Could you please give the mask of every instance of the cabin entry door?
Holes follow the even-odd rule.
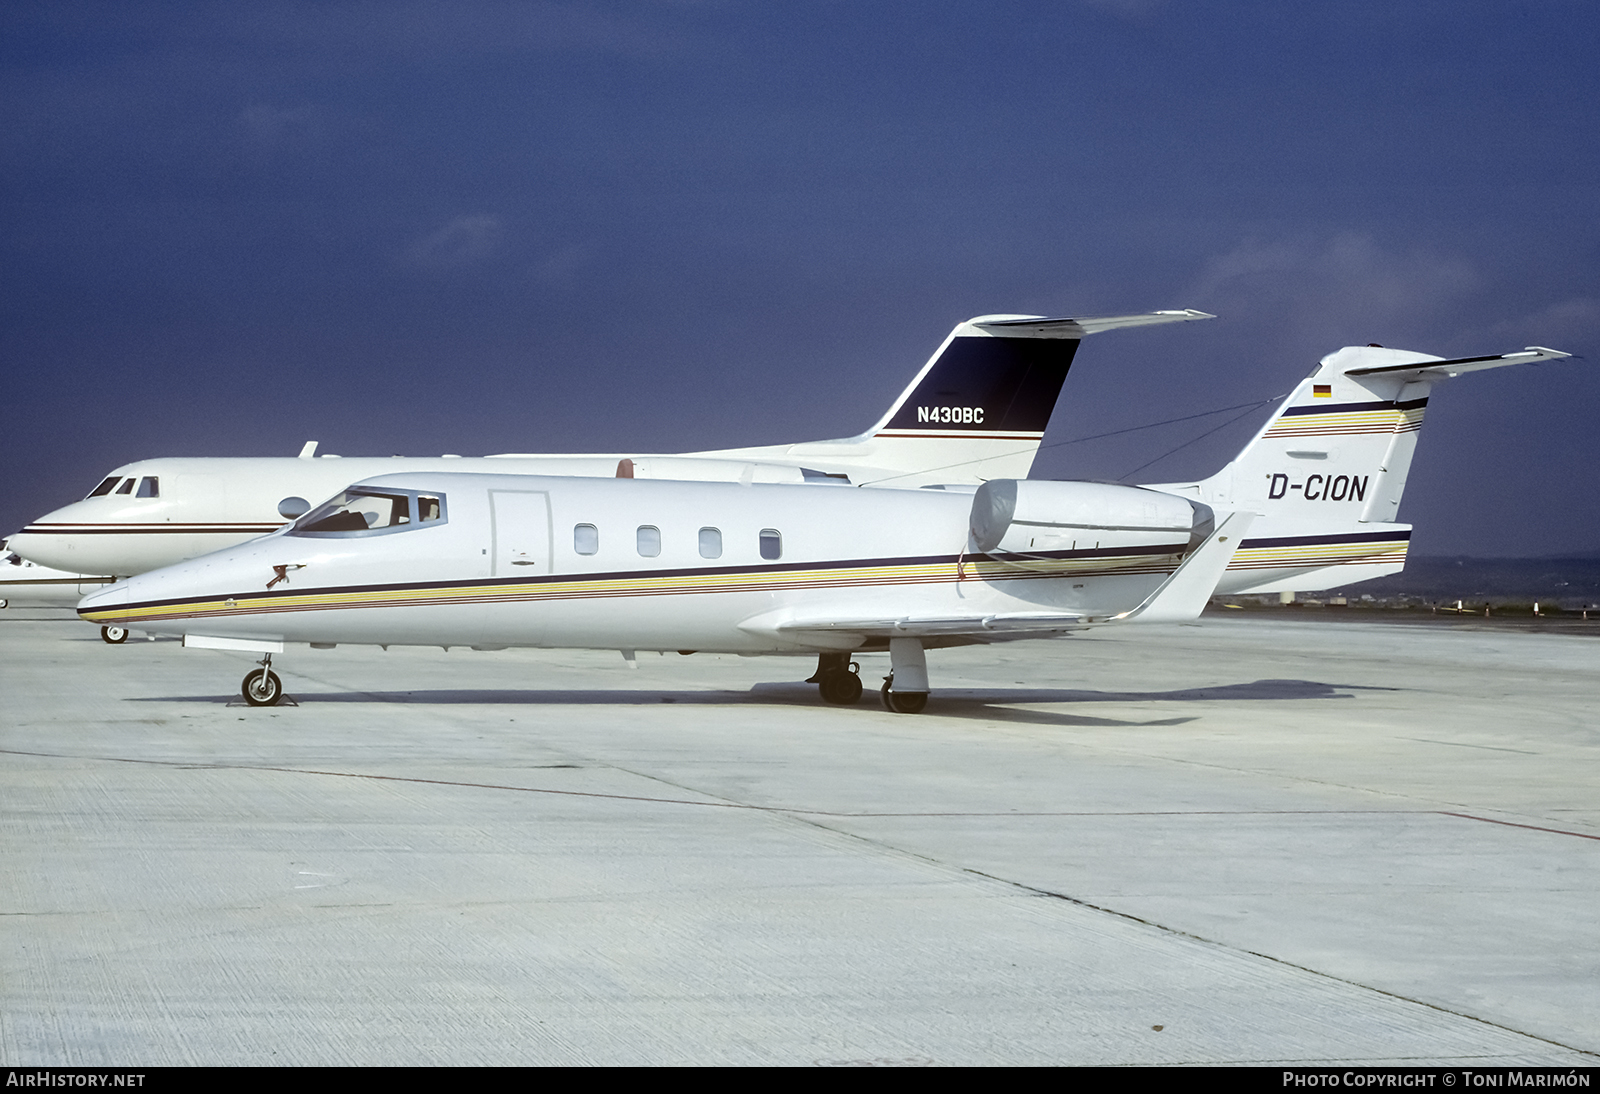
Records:
[[[491,490],[490,494],[492,535],[492,577],[528,577],[548,575],[551,571],[550,562],[552,552],[550,511],[548,493],[540,491]]]

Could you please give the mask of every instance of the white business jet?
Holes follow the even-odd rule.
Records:
[[[283,692],[270,660],[290,643],[585,648],[819,655],[817,681],[825,701],[853,704],[863,691],[851,654],[888,650],[892,670],[881,691],[890,710],[922,710],[929,690],[926,648],[1057,635],[1088,626],[1193,620],[1216,589],[1270,588],[1316,576],[1322,588],[1400,569],[1410,528],[1385,522],[1397,506],[1429,386],[1459,372],[1567,356],[1551,349],[1460,361],[1368,347],[1329,355],[1233,463],[1208,481],[1162,489],[1087,482],[993,480],[973,489],[820,489],[808,486],[432,473],[385,475],[358,483],[274,535],[194,561],[132,578],[85,597],[78,610],[85,620],[181,637],[187,646],[263,653],[242,686],[248,703],[273,705]],[[1253,523],[1270,529],[1266,538],[1245,538]]]
[[[1072,318],[1002,315],[980,317],[958,324],[876,425],[858,436],[838,440],[680,454],[502,455],[477,458],[316,458],[314,441],[295,458],[152,459],[111,471],[84,499],[41,517],[10,538],[11,548],[29,561],[66,571],[131,576],[270,533],[351,483],[385,473],[424,471],[765,483],[881,485],[905,488],[934,483],[977,484],[989,478],[1026,477],[1081,339],[1100,331],[1211,318],[1198,311],[1164,311],[1128,316]]]

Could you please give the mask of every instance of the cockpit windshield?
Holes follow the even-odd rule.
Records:
[[[352,487],[295,521],[286,534],[296,536],[339,536],[366,535],[407,530],[422,525],[444,523],[444,500],[442,496],[399,491],[390,491]]]

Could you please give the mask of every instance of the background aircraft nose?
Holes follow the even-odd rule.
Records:
[[[25,529],[11,536],[7,541],[11,550],[23,558],[35,564],[74,573],[93,567],[81,565],[74,550],[73,537],[42,531],[38,532]]]

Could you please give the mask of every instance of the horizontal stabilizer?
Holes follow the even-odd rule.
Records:
[[[1023,337],[1079,339],[1088,335],[1116,329],[1216,318],[1210,314],[1191,309],[1185,309],[1117,316],[1044,318],[1040,317],[982,317],[969,321],[971,325],[996,336],[1011,338]]]
[[[1345,376],[1406,376],[1411,373],[1420,378],[1441,379],[1467,373],[1518,364],[1533,363],[1568,358],[1571,354],[1543,347],[1534,346],[1515,353],[1444,360],[1433,359],[1402,364],[1346,370]]]

